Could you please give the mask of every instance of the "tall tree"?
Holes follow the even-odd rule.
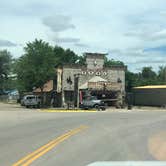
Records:
[[[131,91],[133,87],[141,85],[140,84],[140,73],[134,73],[127,70],[125,74],[125,80],[126,84],[125,82],[126,86],[126,91],[129,92]]]
[[[163,67],[160,68],[158,76],[157,73],[154,71],[153,71],[152,67],[143,67],[141,72],[137,73],[135,73],[128,71],[126,73],[126,89],[127,91],[131,91],[133,87],[139,86],[150,85],[155,85],[159,84],[157,85],[163,84],[163,80],[165,79],[165,71]]]
[[[5,85],[7,82],[8,77],[10,73],[11,67],[12,57],[10,53],[10,52],[7,51],[7,50],[4,50],[0,51],[0,88],[1,92],[3,89],[4,91]]]
[[[55,46],[54,49],[54,54],[56,61],[56,65],[71,64],[72,64],[76,63],[78,59],[78,55],[77,55],[72,51],[70,49],[66,49],[66,50],[61,47],[57,46]]]
[[[78,62],[77,63],[81,65],[86,65],[86,55],[84,53],[83,55],[78,57]]]
[[[104,59],[104,63],[105,67],[118,66],[124,66],[124,63],[121,61],[117,61],[113,59],[109,60],[111,59],[108,59],[105,55]]]
[[[38,86],[43,92],[44,84],[45,82],[54,77],[55,72],[54,70],[55,60],[53,48],[47,43],[41,40],[37,40],[37,38],[34,42],[28,43],[24,49],[25,50],[25,54],[18,59],[15,66],[15,70],[17,74],[19,85],[20,90],[32,91],[33,88],[37,88]]]
[[[156,74],[152,69],[152,67],[143,67],[142,72],[142,77],[146,79],[155,79],[156,78]]]
[[[159,67],[158,76],[158,80],[159,80],[161,84],[166,84],[166,66],[161,66]]]
[[[140,81],[142,85],[152,85],[159,84],[158,80],[157,79],[157,73],[156,75],[155,71],[153,71],[152,67],[143,67],[141,75],[142,77]]]

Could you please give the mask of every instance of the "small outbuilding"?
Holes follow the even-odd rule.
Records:
[[[133,88],[133,103],[134,105],[147,106],[166,106],[166,85],[151,85],[147,86],[142,86]]]

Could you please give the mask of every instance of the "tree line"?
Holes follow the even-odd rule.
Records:
[[[152,85],[162,85],[166,84],[166,66],[160,66],[158,72],[155,72],[152,67],[143,67],[141,71],[142,72],[135,73],[128,71],[126,71],[126,78],[125,76],[126,82],[126,91],[131,91],[133,87],[141,86]]]
[[[72,50],[63,48],[58,46],[52,46],[48,43],[44,41],[35,39],[35,41],[27,43],[24,49],[24,53],[20,58],[14,59],[8,51],[4,50],[0,51],[0,95],[4,91],[16,88],[20,91],[31,91],[35,88],[39,87],[42,92],[44,83],[50,79],[54,79],[55,75],[55,67],[59,65],[68,64],[76,64],[83,65],[86,63],[86,59],[85,55],[80,56],[73,52]],[[140,73],[134,73],[130,71],[126,71],[126,90],[130,92],[132,88],[136,86],[146,85],[165,84],[166,80],[166,66],[161,66],[158,72],[155,72],[152,67],[144,67]],[[123,62],[112,59],[111,60],[105,57],[104,62],[104,67],[109,67],[115,65],[120,65],[124,66]]]

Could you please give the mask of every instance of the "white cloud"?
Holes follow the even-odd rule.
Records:
[[[43,24],[47,26],[54,32],[60,32],[65,31],[69,29],[75,29],[75,27],[71,22],[71,18],[69,16],[59,15],[55,15],[53,16],[45,17],[43,20]]]
[[[166,16],[166,11],[160,11],[160,13],[162,16]]]
[[[76,48],[77,47],[88,48],[90,46],[87,44],[83,44],[85,43],[77,42],[79,43],[75,43]]]
[[[79,38],[65,37],[62,37],[58,38],[54,38],[53,40],[58,43],[77,43],[81,40]]]
[[[138,38],[141,40],[148,41],[148,40],[152,40],[154,41],[166,39],[166,29],[163,29],[159,31],[152,31],[148,29],[143,29],[145,30],[133,31],[132,31],[125,33],[125,36],[129,37],[133,37]]]
[[[153,34],[152,34],[150,38],[154,40],[157,40],[166,39],[166,29],[163,29],[163,30],[156,32]]]
[[[17,44],[7,40],[1,39],[0,40],[0,47],[13,47],[17,46]]]
[[[133,70],[140,67],[142,63],[132,65],[132,62],[141,62],[142,59],[148,57],[153,57],[156,62],[155,66],[159,65],[159,61],[156,56],[162,56],[159,54],[155,55],[155,54],[146,53],[142,50],[152,47],[157,47],[165,43],[166,33],[165,11],[166,1],[164,0],[121,0],[78,0],[64,0],[58,1],[52,0],[48,0],[44,2],[40,0],[25,0],[19,1],[15,0],[11,1],[7,0],[1,2],[0,11],[1,24],[0,29],[2,38],[6,38],[17,43],[21,43],[23,44],[36,38],[40,38],[53,44],[57,43],[65,47],[69,47],[75,51],[80,53],[85,51],[100,52],[107,52],[107,50],[112,50],[110,57],[119,60],[125,61],[129,66]],[[15,49],[9,48],[15,55],[17,54]]]
[[[69,37],[67,36],[63,37],[64,35],[62,37],[62,32],[64,32],[68,30],[75,29],[75,25],[71,23],[71,17],[62,15],[53,15],[55,16],[51,16],[43,18],[42,23],[43,21],[43,24],[50,28],[50,29],[52,33],[51,40],[52,40],[57,43],[73,43],[75,44],[80,42],[80,39],[76,37]]]

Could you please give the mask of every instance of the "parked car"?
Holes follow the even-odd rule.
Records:
[[[21,101],[21,105],[26,107],[29,108],[29,107],[40,108],[41,104],[41,97],[36,95],[26,95],[26,97],[25,95]]]
[[[100,110],[105,110],[106,106],[105,108],[105,104],[102,100],[96,99],[98,98],[94,96],[90,96],[88,97],[81,102],[83,103],[79,106],[84,109],[89,109],[94,108]]]

